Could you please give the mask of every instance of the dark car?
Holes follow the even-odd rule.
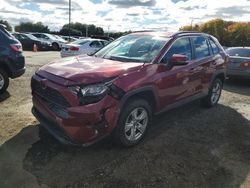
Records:
[[[13,34],[21,43],[24,50],[33,50],[33,47],[35,43],[37,47],[38,52],[40,50],[50,50],[52,49],[52,45],[51,42],[47,41],[44,41],[37,38],[30,34],[20,33],[13,33]]]
[[[250,47],[232,47],[227,49],[226,48],[226,52],[229,56],[229,63],[227,69],[227,76],[230,78],[237,78],[250,79]]]
[[[188,32],[179,32],[174,34],[151,32],[143,32],[126,35],[116,40],[92,55],[85,55],[58,60],[46,65],[38,70],[32,78],[33,114],[50,133],[61,142],[65,143],[85,146],[93,143],[112,133],[116,143],[126,146],[131,146],[138,143],[144,137],[152,116],[194,100],[201,99],[204,106],[211,107],[218,103],[225,78],[226,66],[228,58],[218,41],[210,35],[204,33]]]
[[[24,57],[22,53],[22,46],[19,41],[6,30],[4,25],[0,24],[0,94],[4,92],[7,88],[9,84],[9,77],[13,79],[14,78],[21,76],[25,71],[25,61]]]

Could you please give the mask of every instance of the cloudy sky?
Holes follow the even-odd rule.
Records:
[[[107,31],[109,27],[113,31],[139,30],[152,29],[175,31],[184,25],[190,25],[192,21],[194,24],[204,22],[213,18],[222,18],[226,20],[239,21],[250,21],[250,0],[72,0],[72,21],[96,25],[102,27]],[[29,21],[36,22],[40,21],[49,26],[50,29],[55,30],[59,30],[62,25],[68,23],[68,0],[0,0],[0,18],[9,21],[12,25],[16,25],[21,22]]]

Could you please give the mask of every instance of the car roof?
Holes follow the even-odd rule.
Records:
[[[108,41],[106,40],[101,39],[89,38],[82,38],[84,39],[79,39],[77,40],[82,40],[95,41]]]

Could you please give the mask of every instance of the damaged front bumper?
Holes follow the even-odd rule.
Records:
[[[84,105],[80,105],[73,94],[69,90],[64,87],[49,81],[46,84],[46,89],[43,91],[42,89],[36,88],[39,81],[37,77],[37,81],[33,81],[32,87],[33,105],[32,112],[33,114],[41,124],[45,128],[57,139],[64,144],[77,145],[87,146],[94,143],[99,140],[111,133],[116,125],[120,110],[119,105],[119,100],[113,96],[108,94],[102,99],[98,102],[91,104]]]

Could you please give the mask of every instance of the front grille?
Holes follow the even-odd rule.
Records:
[[[61,107],[65,108],[70,107],[70,105],[66,99],[57,91],[49,87],[43,88],[42,88],[41,84],[37,81],[33,79],[32,80],[31,84],[32,88],[32,92],[33,92],[46,102],[49,103],[55,104],[60,106]]]

